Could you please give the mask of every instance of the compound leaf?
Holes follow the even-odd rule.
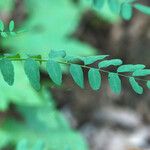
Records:
[[[109,72],[108,79],[111,90],[116,94],[120,94],[121,90],[121,81],[118,74],[116,73]]]
[[[8,84],[8,85],[12,86],[10,85],[13,85],[14,81],[14,67],[12,63],[9,59],[5,58],[2,58],[0,61],[0,69],[4,79]]]
[[[61,85],[62,81],[62,71],[60,65],[60,64],[53,60],[49,59],[47,62],[46,67],[47,73],[48,71],[49,76],[55,84],[60,85]]]
[[[133,89],[136,93],[141,94],[143,93],[143,89],[137,82],[134,77],[130,77],[129,80],[130,83]]]
[[[84,88],[84,80],[83,71],[80,65],[72,64],[70,66],[70,73],[73,78],[73,79],[76,83],[78,85],[82,88]]]
[[[31,84],[35,90],[39,91],[40,89],[40,75],[39,66],[37,62],[31,58],[29,58],[25,61],[24,65],[24,69],[27,76]]]
[[[100,88],[101,84],[101,75],[98,69],[92,68],[88,71],[88,78],[90,85],[93,90],[98,90]]]

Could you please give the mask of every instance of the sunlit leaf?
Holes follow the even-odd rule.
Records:
[[[100,9],[104,6],[105,0],[93,0],[93,3],[97,9]]]
[[[24,140],[21,140],[18,142],[16,150],[28,150],[28,144],[27,140],[23,139]]]
[[[31,149],[34,150],[44,150],[44,142],[42,140],[38,140],[35,144],[33,148]]]
[[[110,9],[113,13],[119,13],[120,11],[120,2],[116,0],[108,0],[108,5]]]
[[[0,31],[3,32],[4,30],[4,24],[2,20],[0,20]]]

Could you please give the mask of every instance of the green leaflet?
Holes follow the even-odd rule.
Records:
[[[11,33],[14,29],[15,25],[13,20],[11,20],[9,24],[9,30]]]
[[[118,59],[114,59],[110,60],[106,60],[99,63],[98,66],[100,68],[105,68],[111,66],[118,66],[122,64],[123,63],[122,60]]]
[[[104,6],[105,0],[93,0],[93,3],[97,9],[100,9]]]
[[[82,88],[84,88],[84,78],[82,69],[80,65],[72,64],[70,66],[70,74],[72,75],[73,79],[76,83],[78,85]]]
[[[150,90],[150,81],[147,81],[147,86]]]
[[[133,72],[137,70],[144,69],[145,67],[145,65],[139,64],[135,65],[131,64],[126,64],[128,65],[123,65],[119,67],[118,66],[117,72]]]
[[[121,81],[117,73],[115,73],[109,72],[108,79],[111,90],[116,94],[120,94],[121,90]]]
[[[136,70],[134,73],[133,71],[133,76],[145,76],[150,75],[150,69],[145,69],[141,70]]]
[[[88,72],[88,78],[90,85],[93,90],[97,90],[100,89],[101,83],[101,75],[98,69],[91,68]]]
[[[3,32],[4,30],[4,24],[2,20],[0,20],[0,31]]]
[[[35,90],[39,91],[40,89],[40,75],[39,66],[37,62],[31,58],[29,58],[25,61],[24,65],[24,69],[27,76],[31,84]]]
[[[108,5],[110,9],[113,13],[117,13],[117,15],[120,11],[120,2],[116,0],[108,0]]]
[[[51,50],[49,54],[49,57],[52,58],[58,58],[56,57],[64,58],[66,56],[66,52],[62,50],[61,51]]]
[[[28,150],[27,141],[28,140],[22,139],[24,140],[20,140],[18,144],[17,145],[17,146],[16,150]]]
[[[10,85],[13,85],[14,81],[14,67],[12,63],[9,59],[5,58],[2,58],[0,61],[0,69],[4,79],[8,84],[8,85],[12,86]]]
[[[130,20],[133,14],[133,10],[131,4],[130,3],[126,3],[126,2],[122,4],[121,7],[121,16],[126,20]]]
[[[62,81],[62,71],[60,65],[60,64],[53,60],[49,59],[47,62],[46,67],[47,73],[48,71],[49,76],[55,84],[60,85],[61,85]]]
[[[141,94],[143,93],[143,89],[136,81],[134,77],[130,77],[129,80],[130,83],[133,89],[136,93]]]
[[[85,65],[88,65],[93,63],[99,60],[101,60],[107,57],[109,55],[97,55],[99,56],[94,56],[84,57],[83,60]]]
[[[134,5],[134,9],[135,8],[140,11],[144,13],[145,14],[150,15],[150,7],[142,5],[142,4],[137,3]]]
[[[85,59],[83,57],[79,56],[70,55],[66,55],[65,58],[65,60],[70,62],[83,61]]]

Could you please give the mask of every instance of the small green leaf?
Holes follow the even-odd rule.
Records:
[[[135,65],[131,64],[126,64],[128,65],[123,65],[119,67],[118,66],[117,72],[133,72],[137,70],[144,69],[145,67],[145,65],[139,64]]]
[[[27,58],[29,59],[25,60],[24,67],[25,72],[31,84],[35,90],[39,91],[40,89],[40,75],[39,66],[37,62],[31,58]]]
[[[147,86],[150,90],[150,80],[148,81],[147,82]]]
[[[73,79],[77,84],[78,85],[82,88],[84,88],[84,78],[82,69],[80,65],[72,64],[70,66],[70,74],[72,75]]]
[[[94,6],[98,9],[100,9],[104,6],[105,0],[93,0],[93,2]]]
[[[105,68],[111,66],[118,66],[122,64],[123,63],[122,60],[118,59],[114,59],[110,60],[106,60],[99,63],[98,66],[100,68]]]
[[[13,20],[11,20],[9,24],[9,30],[11,33],[14,29],[15,25]]]
[[[149,6],[145,6],[141,4],[137,3],[135,5],[134,3],[134,8],[135,8],[140,11],[144,13],[145,14],[150,15],[150,7]]]
[[[118,14],[120,11],[120,2],[116,0],[108,0],[108,5],[111,11],[114,13]]]
[[[120,94],[121,90],[121,81],[118,74],[116,73],[114,73],[110,72],[108,76],[108,79],[111,90],[116,94]]]
[[[133,89],[136,93],[141,94],[143,93],[143,89],[136,81],[134,77],[130,77],[129,80],[130,83]]]
[[[150,75],[150,69],[144,69],[142,70],[136,70],[133,74],[133,76],[145,76]]]
[[[66,56],[66,52],[63,50],[58,51],[54,50],[51,50],[49,54],[49,56],[51,59],[54,58],[59,58],[57,57],[61,58],[64,58]]]
[[[92,68],[88,71],[88,78],[90,85],[93,90],[97,90],[100,89],[101,83],[101,75],[98,69]]]
[[[28,146],[26,145],[28,145],[27,140],[20,140],[17,145],[17,146],[16,150],[28,150]]]
[[[4,24],[2,20],[0,20],[0,31],[3,32],[4,30]]]
[[[93,63],[99,60],[101,60],[109,56],[107,55],[97,55],[99,56],[94,56],[84,57],[83,60],[85,65],[88,65]]]
[[[14,54],[16,55],[12,54],[7,54],[7,52],[4,56],[7,58],[15,59],[19,59],[20,58],[20,54]]]
[[[9,59],[5,58],[2,58],[0,61],[0,69],[4,79],[8,84],[8,85],[12,86],[10,85],[13,85],[14,81],[14,67],[12,63]]]
[[[6,32],[1,32],[1,36],[4,38],[6,38],[8,36]]]
[[[132,18],[133,12],[132,5],[130,3],[126,3],[126,2],[122,4],[121,7],[121,16],[126,20],[130,20]]]
[[[62,71],[60,65],[60,64],[53,60],[48,60],[46,66],[47,71],[49,75],[49,76],[55,84],[60,85],[62,84]]]

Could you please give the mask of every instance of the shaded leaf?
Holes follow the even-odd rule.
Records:
[[[134,8],[135,8],[140,11],[144,13],[145,14],[150,15],[150,7],[149,6],[145,6],[141,4],[137,3],[135,5],[134,3]]]
[[[2,58],[0,61],[0,69],[4,79],[8,84],[8,85],[12,86],[10,85],[13,85],[14,81],[14,67],[12,63],[9,59],[5,58]]]
[[[121,81],[117,73],[115,73],[109,72],[108,79],[111,90],[116,94],[120,94],[121,90]]]
[[[142,70],[136,70],[133,74],[133,76],[145,76],[150,75],[150,69],[144,69]]]
[[[80,65],[72,64],[70,66],[70,74],[72,75],[73,79],[76,83],[78,85],[82,88],[84,88],[84,78],[82,69]]]
[[[47,71],[49,75],[49,76],[55,84],[60,85],[61,85],[62,81],[62,71],[60,65],[60,64],[53,60],[48,60],[46,66]]]
[[[25,72],[31,84],[35,90],[39,91],[40,89],[40,75],[39,66],[37,62],[31,58],[27,58],[29,59],[25,60],[24,67]]]
[[[88,71],[88,78],[90,85],[93,90],[97,90],[100,89],[101,83],[101,75],[98,69],[92,68]]]
[[[9,30],[11,33],[14,29],[15,25],[13,20],[11,20],[9,24]]]
[[[100,68],[105,68],[111,66],[118,66],[122,64],[123,63],[122,60],[118,59],[114,59],[110,60],[106,60],[99,63],[98,66]]]
[[[143,89],[137,82],[134,77],[130,77],[129,80],[130,83],[133,89],[136,93],[141,94],[143,93]]]
[[[135,65],[131,64],[126,64],[128,65],[123,65],[119,67],[118,66],[117,72],[133,72],[137,70],[144,69],[145,67],[145,65],[139,64]]]
[[[101,60],[107,57],[109,55],[97,55],[99,56],[94,56],[84,57],[83,60],[85,65],[88,65],[93,63],[99,60]]]

